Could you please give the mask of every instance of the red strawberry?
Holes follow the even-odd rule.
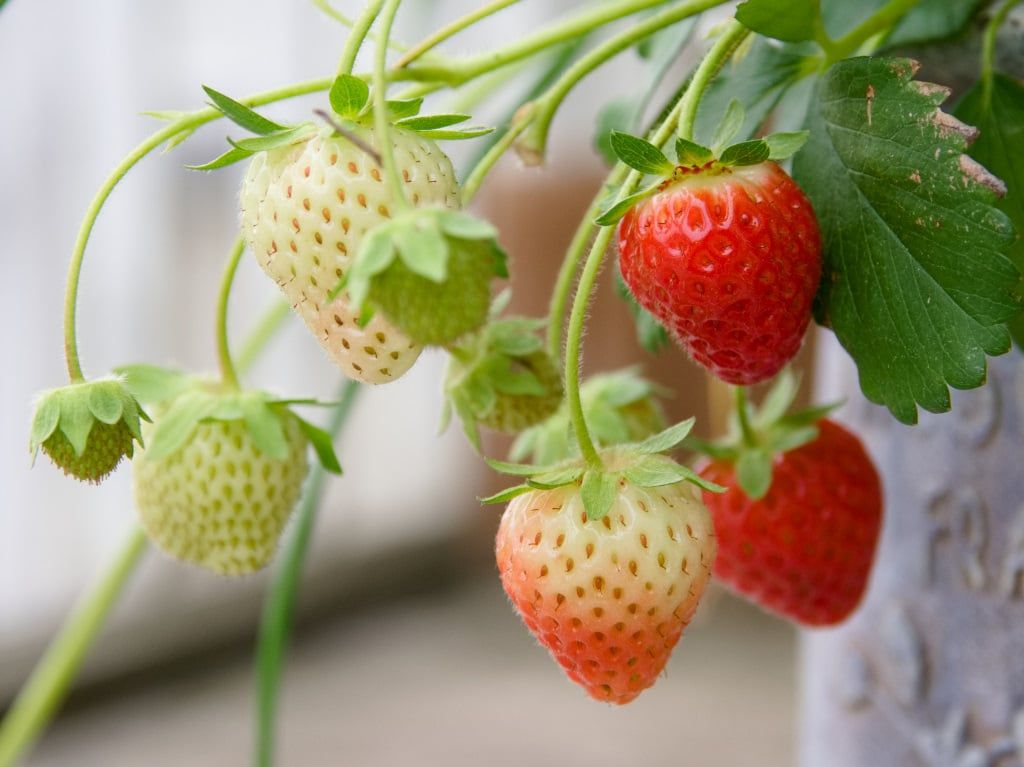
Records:
[[[811,315],[811,307],[821,273],[821,244],[819,228],[811,204],[793,180],[773,161],[747,166],[728,166],[714,161],[700,167],[678,167],[680,178],[667,181],[663,190],[631,207],[618,226],[618,243],[622,276],[637,300],[676,336],[691,357],[723,380],[738,385],[754,384],[772,377],[798,352]]]
[[[704,501],[713,516],[719,548],[713,574],[739,593],[771,611],[811,627],[840,623],[854,611],[865,591],[875,553],[882,520],[881,483],[872,461],[857,437],[832,420],[820,420],[818,438],[790,451],[775,455],[772,484],[764,498],[752,501],[738,485],[733,463],[713,459],[699,469],[704,478],[729,488],[725,494],[704,492]]]
[[[599,520],[588,520],[578,484],[527,492],[511,500],[503,516],[496,542],[497,563],[505,590],[530,630],[570,676],[595,699],[624,705],[653,684],[693,615],[708,580],[716,549],[710,517],[700,499],[699,488],[687,481],[651,488],[637,486],[622,478],[609,512]]]

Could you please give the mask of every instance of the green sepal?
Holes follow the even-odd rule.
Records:
[[[769,159],[770,151],[768,143],[762,139],[755,139],[731,145],[722,152],[719,161],[722,165],[731,166],[746,166],[759,164]]]
[[[418,135],[435,141],[450,140],[467,140],[485,136],[495,131],[494,127],[476,126],[471,126],[466,128],[451,130],[447,129],[421,130],[417,131]]]
[[[213,89],[204,85],[203,89],[212,101],[212,106],[237,125],[253,133],[261,135],[267,135],[286,130],[285,126],[280,125],[260,115],[248,107]]]
[[[753,500],[759,500],[766,495],[771,486],[773,457],[770,451],[760,448],[756,448],[743,451],[736,462],[735,473],[737,482],[747,496]]]
[[[341,74],[333,82],[329,92],[329,101],[334,112],[341,118],[357,118],[371,98],[368,84],[363,80],[348,74]]]
[[[481,504],[488,505],[508,502],[518,496],[530,492],[536,488],[528,484],[521,484],[505,489],[487,497],[479,499]]]
[[[810,134],[806,129],[797,131],[773,133],[763,137],[769,148],[769,159],[775,161],[783,160],[792,156],[801,149],[806,142]]]
[[[687,436],[695,424],[695,418],[691,417],[675,424],[635,445],[636,450],[641,453],[648,454],[663,453],[679,445]]]
[[[594,223],[600,226],[609,226],[615,224],[636,204],[657,192],[661,185],[659,181],[620,200],[613,196],[607,207],[603,209],[595,219]]]
[[[323,429],[292,413],[292,416],[296,418],[303,433],[312,446],[321,465],[325,470],[338,475],[343,474],[342,469],[334,448],[330,433]]]
[[[723,116],[714,131],[711,143],[713,152],[716,156],[720,156],[724,147],[728,146],[738,134],[743,125],[745,117],[745,109],[739,100],[733,99],[729,103]]]
[[[210,416],[216,409],[219,403],[216,396],[208,392],[197,389],[192,389],[181,394],[173,401],[167,411],[157,420],[147,448],[147,454],[151,460],[157,461],[172,455],[186,443],[194,432],[201,420]]]
[[[40,445],[55,432],[60,419],[61,413],[61,406],[59,397],[51,396],[47,393],[40,397],[36,404],[33,416],[30,435],[30,449],[34,454]]]
[[[463,212],[441,209],[434,215],[442,231],[459,239],[475,240],[482,239],[495,239],[498,235],[498,230],[489,222]]]
[[[629,167],[648,175],[664,175],[672,173],[674,166],[662,152],[659,148],[642,138],[618,131],[611,131],[609,140],[611,148],[618,158]]]
[[[141,444],[140,417],[146,417],[121,378],[111,377],[73,384],[41,393],[36,402],[31,426],[29,448],[34,456],[40,446],[58,430],[65,436],[77,456],[82,457],[94,424],[98,421],[105,424],[113,425],[123,421],[134,439]]]
[[[391,120],[397,121],[417,115],[422,107],[424,99],[421,97],[410,99],[401,99],[387,100],[386,103],[388,114]]]
[[[436,283],[444,282],[447,276],[447,268],[450,252],[449,244],[441,231],[433,225],[414,225],[395,226],[392,232],[393,241],[398,254],[402,261],[409,270]]]
[[[199,171],[210,171],[215,170],[235,164],[252,156],[254,151],[240,148],[237,146],[231,146],[233,147],[216,158],[206,163],[198,165],[185,165],[187,169]]]
[[[677,137],[675,144],[675,148],[677,156],[677,161],[680,165],[687,166],[702,166],[715,159],[715,155],[710,148],[681,137]]]
[[[277,460],[286,459],[289,453],[289,447],[281,421],[282,415],[269,405],[264,394],[257,392],[246,392],[237,397],[238,408],[242,419],[250,436],[258,449],[263,453]]]
[[[115,372],[121,377],[126,388],[138,401],[148,403],[158,403],[168,401],[175,398],[191,385],[195,379],[182,371],[148,364],[133,364],[116,367]]]
[[[595,521],[604,517],[614,504],[618,487],[618,479],[615,475],[599,469],[590,469],[584,473],[580,491],[583,505],[589,520]]]
[[[464,114],[436,114],[407,117],[395,121],[395,126],[418,132],[446,128],[469,120],[472,116]]]
[[[93,417],[106,424],[112,425],[121,420],[124,410],[123,400],[118,391],[106,386],[94,386],[89,389],[88,406]]]
[[[529,482],[530,485],[539,489],[552,489],[570,484],[576,482],[584,473],[584,466],[577,464],[571,464],[562,468],[556,469],[538,474],[530,477]]]
[[[531,476],[543,474],[550,472],[559,468],[558,465],[541,466],[530,464],[508,462],[495,459],[485,458],[485,462],[493,469],[501,473],[514,476]]]
[[[266,151],[286,146],[303,141],[317,132],[316,126],[307,123],[302,125],[286,128],[276,132],[255,137],[238,140],[228,139],[229,143],[235,148],[242,151],[252,152]]]

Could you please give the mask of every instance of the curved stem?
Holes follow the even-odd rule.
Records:
[[[709,83],[748,34],[749,30],[737,21],[733,20],[721,34],[693,74],[691,81],[680,103],[679,128],[679,136],[685,139],[692,139],[697,112],[700,100]]]
[[[668,0],[608,0],[568,19],[551,25],[513,43],[493,51],[445,63],[422,64],[403,68],[394,73],[394,80],[434,81],[450,84],[459,84],[482,74],[533,55],[538,52],[565,41],[571,40],[596,28],[646,9],[665,4]]]
[[[301,504],[296,513],[291,536],[283,548],[277,569],[265,600],[256,654],[257,683],[258,687],[256,752],[256,764],[260,767],[270,767],[274,762],[275,726],[284,659],[292,626],[297,592],[317,512],[323,492],[326,471],[318,463],[311,471],[303,493]],[[360,388],[357,382],[349,380],[342,385],[327,431],[335,438],[344,426]]]
[[[380,12],[383,0],[368,0],[362,12],[352,25],[336,69],[336,76],[348,75],[352,74],[352,70],[359,51],[373,23]]]
[[[381,15],[380,36],[376,51],[373,79],[374,128],[389,187],[397,205],[401,211],[411,210],[411,205],[406,197],[394,154],[394,150],[390,134],[391,128],[386,103],[387,75],[387,42],[390,38],[391,28],[401,0],[386,0]]]
[[[439,29],[408,50],[395,64],[395,68],[403,68],[422,56],[435,47],[461,31],[483,19],[488,17],[520,1],[518,0],[494,0],[476,10],[461,17]]]
[[[991,100],[995,63],[996,44],[999,30],[1010,12],[1021,0],[1006,0],[987,23],[984,33],[982,48],[981,78],[982,88],[982,103],[987,106]]]
[[[227,325],[228,304],[231,290],[241,257],[245,249],[245,237],[239,236],[235,241],[224,269],[218,299],[216,314],[216,331],[218,359],[220,372],[224,383],[233,389],[239,389],[239,382],[236,370],[230,354]]]
[[[573,88],[589,74],[628,48],[662,30],[720,4],[723,0],[692,0],[677,6],[673,6],[656,14],[608,39],[588,52],[567,69],[551,87],[538,99],[536,116],[528,134],[521,143],[527,146],[532,153],[543,156],[551,123],[557,111]]]
[[[351,19],[343,13],[338,10],[326,0],[311,0],[314,6],[330,18],[342,25],[350,29],[355,25],[355,21]],[[388,43],[388,47],[392,50],[401,53],[409,49],[408,47],[400,42],[393,39]],[[366,38],[372,39],[375,37],[371,32]]]
[[[146,538],[142,528],[135,526],[107,571],[102,575],[94,589],[87,593],[67,619],[10,708],[0,727],[0,767],[11,767],[36,740],[64,697],[87,651],[94,641],[111,609],[127,583],[146,546]]]

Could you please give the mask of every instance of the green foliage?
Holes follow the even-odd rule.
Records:
[[[731,145],[723,151],[719,161],[724,165],[739,166],[755,165],[768,160],[770,154],[769,145],[765,140],[755,139]]]
[[[329,101],[334,112],[343,119],[356,119],[370,101],[370,90],[368,84],[363,80],[348,74],[341,74],[334,81],[329,92]]]
[[[736,18],[748,28],[764,36],[790,42],[798,42],[815,39],[816,32],[821,23],[820,10],[820,0],[747,0],[737,7]]]
[[[957,117],[978,127],[980,134],[967,153],[1001,179],[1006,187],[1006,195],[995,204],[1013,221],[1017,237],[1009,252],[1011,258],[1020,270],[1024,271],[1024,85],[1005,75],[996,73],[993,78],[990,92],[986,100],[984,86],[980,82],[966,93],[954,112]],[[1018,345],[1024,345],[1024,317],[1019,315],[1010,322],[1010,328]]]
[[[207,86],[202,87],[211,100],[211,105],[218,110],[231,121],[248,131],[260,135],[268,135],[285,130],[285,126],[280,125],[264,117],[237,101]]]
[[[644,139],[629,134],[616,131],[612,131],[610,135],[610,145],[616,156],[624,163],[630,167],[645,174],[670,174],[674,166],[662,152],[659,148]]]
[[[1011,339],[1004,324],[1020,311],[1015,291],[1020,275],[1005,253],[1014,240],[1009,219],[994,206],[999,182],[963,153],[973,131],[937,109],[947,92],[912,80],[913,66],[908,60],[859,58],[838,62],[825,74],[808,117],[809,141],[794,163],[794,176],[809,195],[820,218],[824,243],[824,272],[817,310],[818,320],[830,326],[857,364],[862,390],[871,401],[886,405],[901,422],[916,423],[918,405],[936,413],[950,409],[948,384],[960,389],[980,386],[986,378],[986,356],[1006,352]]]
[[[984,0],[921,0],[893,29],[886,39],[886,46],[891,47],[918,44],[949,38],[963,30],[974,15],[984,4]]]

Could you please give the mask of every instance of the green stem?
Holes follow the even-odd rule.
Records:
[[[998,32],[1010,12],[1021,0],[1006,0],[992,17],[987,24],[984,33],[982,48],[981,79],[982,89],[982,103],[987,107],[990,103],[994,77],[996,45],[998,36]]]
[[[850,56],[865,42],[877,34],[888,30],[892,27],[917,4],[920,0],[891,0],[866,20],[845,35],[833,41],[831,49],[826,49],[828,64]]]
[[[86,248],[97,217],[112,191],[121,180],[141,159],[166,142],[193,131],[205,124],[224,117],[217,109],[207,108],[186,114],[145,139],[130,152],[115,168],[103,183],[91,201],[79,230],[73,249],[67,277],[64,308],[65,356],[69,377],[73,383],[84,380],[78,349],[76,321],[77,299],[81,270]],[[243,104],[253,107],[311,93],[327,90],[333,79],[316,79],[260,93],[242,100]]]
[[[749,33],[748,29],[734,19],[724,30],[695,71],[688,87],[680,103],[679,136],[685,139],[692,139],[700,99],[710,82]]]
[[[646,9],[665,4],[668,0],[608,0],[570,18],[551,25],[510,45],[488,52],[445,63],[422,64],[403,68],[394,73],[395,80],[436,81],[450,85],[458,84],[506,65],[533,55],[545,49],[585,34],[596,28]]]
[[[311,0],[314,6],[330,18],[342,25],[350,29],[355,25],[355,21],[336,9],[326,0]],[[399,53],[405,52],[409,47],[393,39],[387,44],[390,49]],[[368,39],[374,39],[375,35],[371,34],[366,35]]]
[[[107,571],[101,577],[94,589],[87,593],[65,622],[57,637],[53,640],[14,702],[0,726],[0,767],[11,767],[36,740],[64,697],[86,653],[100,631],[109,612],[124,588],[146,545],[146,538],[141,528],[135,526]]]
[[[493,1],[439,29],[408,50],[395,64],[395,68],[403,68],[422,56],[432,49],[468,27],[520,1],[518,0],[491,0]]]
[[[519,143],[541,158],[544,154],[550,126],[556,113],[572,89],[593,71],[635,44],[651,35],[720,4],[723,0],[692,0],[677,6],[673,6],[656,14],[608,39],[588,52],[564,72],[561,76],[537,101],[537,110],[529,131]]]
[[[352,25],[337,66],[336,77],[344,75],[351,75],[356,58],[362,45],[379,13],[384,0],[368,0],[362,12]]]
[[[387,42],[390,38],[391,28],[401,0],[386,0],[381,16],[380,36],[376,51],[373,79],[374,128],[390,191],[400,211],[411,211],[411,205],[407,199],[395,157],[393,144],[390,135],[391,126],[389,121],[386,103],[387,77]]]
[[[238,236],[235,241],[224,269],[218,299],[216,314],[216,328],[217,350],[220,373],[225,384],[236,391],[239,387],[239,382],[235,366],[230,353],[227,324],[228,306],[230,294],[240,261],[246,245],[244,237]]]
[[[264,604],[256,655],[257,680],[258,686],[256,760],[257,767],[270,767],[274,762],[275,724],[285,655],[293,622],[296,598],[314,524],[324,487],[325,471],[318,463],[310,473],[290,537],[285,546]],[[337,436],[346,421],[360,387],[355,381],[346,381],[339,392],[338,401],[327,429],[333,437]]]
[[[758,442],[756,434],[750,422],[748,406],[745,387],[741,386],[734,386],[733,389],[735,409],[743,443],[746,447],[756,447]]]

